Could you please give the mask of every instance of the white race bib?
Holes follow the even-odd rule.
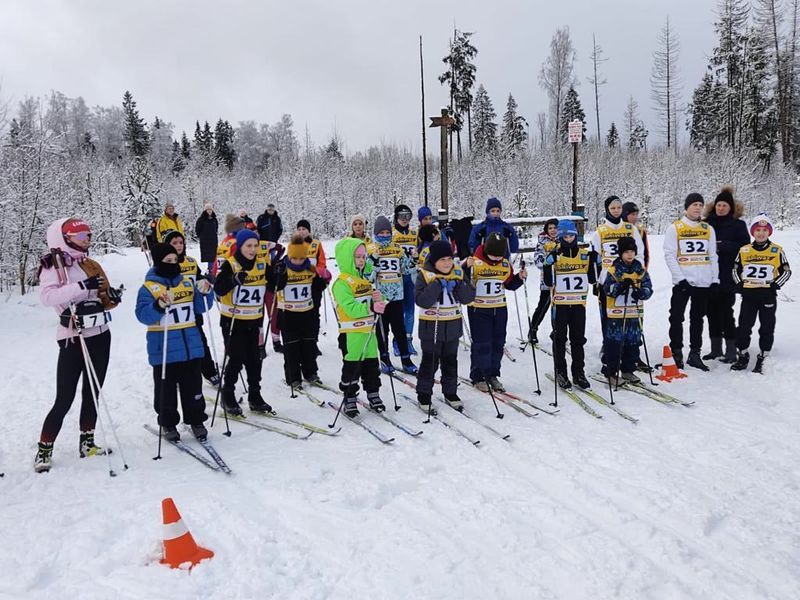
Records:
[[[237,288],[236,298],[235,302],[238,307],[249,307],[260,306],[264,301],[264,296],[265,286],[261,285],[244,285]]]
[[[558,274],[556,277],[556,293],[584,293],[588,291],[588,274]]]
[[[169,306],[165,309],[165,313],[161,318],[160,323],[162,327],[166,325],[169,328],[187,325],[195,322],[194,306],[193,302],[187,302]]]

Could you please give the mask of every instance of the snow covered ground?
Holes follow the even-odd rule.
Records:
[[[560,416],[527,418],[506,408],[504,421],[494,420],[490,398],[468,389],[461,392],[469,410],[512,436],[505,442],[460,419],[483,443],[477,449],[436,423],[423,426],[421,412],[407,404],[396,416],[426,430],[419,438],[408,437],[370,415],[369,421],[397,438],[387,447],[346,421],[340,436],[297,441],[232,422],[233,437],[225,438],[218,422],[210,438],[235,471],[231,478],[211,471],[167,445],[161,461],[154,462],[156,439],[141,427],[155,419],[151,409],[152,374],[146,362],[145,330],[133,317],[134,296],[146,268],[144,256],[132,250],[128,255],[102,259],[111,280],[128,288],[124,304],[114,314],[111,364],[105,390],[131,469],[111,479],[102,458],[80,460],[77,455],[77,407],[73,407],[56,444],[53,471],[37,476],[31,467],[41,423],[53,399],[56,355],[54,312],[39,305],[36,295],[1,299],[0,374],[5,397],[0,455],[0,598],[466,598],[797,599],[800,595],[800,476],[798,471],[800,302],[780,301],[776,343],[764,376],[731,372],[726,365],[714,363],[709,374],[690,369],[688,378],[664,387],[696,406],[665,406],[638,395],[619,392],[618,405],[641,419],[635,426],[598,405],[604,419],[593,419],[563,397]],[[197,541],[217,554],[189,573],[160,567],[161,499],[172,496]],[[270,353],[264,364],[264,398],[282,413],[323,425],[334,415],[300,397],[292,401],[282,381],[282,356]],[[647,305],[646,332],[652,358],[666,342],[670,284],[656,236],[652,274],[657,293]],[[503,380],[511,391],[528,396],[534,387],[530,355],[521,355],[513,341],[509,345],[517,363],[504,362]],[[322,339],[321,375],[327,383],[337,382],[340,363],[332,312]],[[589,304],[587,370],[597,371],[600,335],[596,304]],[[800,232],[782,232],[773,239],[785,245],[791,262],[800,269]],[[785,297],[800,300],[800,276],[788,283]],[[532,310],[538,291],[534,273],[528,288]],[[552,385],[542,378],[543,403],[552,396]],[[516,317],[509,318],[509,340],[518,337]],[[460,372],[468,373],[468,353],[460,352]],[[539,353],[539,371],[547,369],[550,357]],[[383,398],[391,404],[388,381],[384,379]]]

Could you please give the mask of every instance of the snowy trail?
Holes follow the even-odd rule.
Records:
[[[347,421],[337,437],[315,435],[303,442],[234,423],[226,439],[220,413],[210,439],[235,472],[231,478],[211,471],[166,445],[160,461],[153,461],[156,440],[141,427],[152,422],[152,374],[146,363],[145,332],[133,315],[134,296],[146,268],[143,256],[133,251],[102,259],[112,281],[129,289],[122,307],[114,313],[111,362],[105,390],[131,469],[111,479],[104,460],[77,458],[77,406],[70,411],[56,445],[52,472],[35,476],[31,466],[40,424],[53,399],[55,365],[54,314],[33,296],[3,298],[0,375],[5,391],[3,431],[0,441],[0,532],[0,598],[407,598],[603,598],[792,599],[800,597],[800,475],[797,471],[800,370],[798,302],[779,301],[776,343],[764,376],[734,372],[716,362],[708,374],[689,369],[689,378],[661,388],[695,403],[695,407],[665,406],[631,392],[614,394],[619,407],[640,420],[635,426],[598,404],[589,404],[605,418],[595,420],[562,395],[560,415],[528,418],[501,404],[505,419],[495,419],[490,397],[462,386],[460,392],[470,414],[512,436],[507,443],[457,415],[444,414],[481,440],[478,448],[436,423],[423,425],[424,414],[402,400],[397,419],[425,430],[415,439],[370,414],[367,422],[396,439],[387,447]],[[189,574],[160,567],[160,500],[171,495],[197,541],[217,554]],[[301,396],[293,400],[282,381],[282,356],[270,354],[264,364],[264,397],[282,414],[324,427],[334,416]],[[537,354],[543,396],[535,398],[531,357],[516,350],[517,317],[509,316],[509,347],[518,362],[504,361],[503,379],[510,391],[544,405],[552,400],[553,387],[543,376],[553,368],[550,356]],[[661,237],[654,237],[652,275],[657,293],[646,305],[646,331],[651,360],[659,360],[668,329],[669,284],[660,251]],[[322,380],[334,385],[340,369],[334,318],[330,311],[320,362]],[[599,320],[593,296],[587,308],[587,372],[598,370]],[[800,269],[800,231],[776,234],[794,265]],[[800,299],[800,279],[791,280],[785,290],[787,298]],[[459,352],[460,373],[468,373],[469,351]],[[539,284],[532,273],[528,298],[535,304]],[[381,396],[391,406],[390,388],[384,376]],[[397,391],[413,397],[413,391],[396,381]],[[320,399],[338,398],[318,389]]]

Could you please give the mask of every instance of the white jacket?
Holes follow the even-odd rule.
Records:
[[[636,244],[636,254],[635,258],[644,266],[644,245],[638,228],[633,225],[633,238]],[[598,257],[602,256],[602,245],[599,234],[596,229],[592,234],[589,242],[590,248],[596,252]],[[625,225],[621,219],[616,225],[604,218],[604,224],[611,229],[616,230],[620,229]],[[597,282],[601,284],[605,281],[606,273],[606,269],[601,267]]]
[[[685,279],[693,287],[708,288],[713,283],[719,283],[719,269],[716,238],[714,228],[709,226],[710,234],[708,253],[710,261],[706,264],[686,266],[679,263],[678,258],[678,245],[677,232],[674,222],[666,231],[663,246],[665,260],[671,274],[673,286]],[[695,222],[689,219],[684,215],[680,220],[687,226],[697,228],[701,227],[702,222]]]

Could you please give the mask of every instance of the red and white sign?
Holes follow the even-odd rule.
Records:
[[[583,135],[583,122],[579,120],[575,120],[568,123],[568,137],[570,143],[578,143],[582,141]]]

